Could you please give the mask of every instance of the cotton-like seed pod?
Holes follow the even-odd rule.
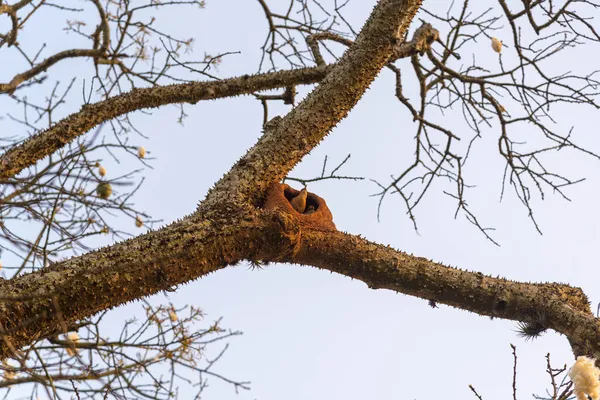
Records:
[[[77,332],[72,332],[67,335],[68,340],[75,342],[78,342],[80,338]]]
[[[138,149],[138,156],[141,158],[145,158],[146,152],[145,148],[142,146],[141,145]]]
[[[584,356],[578,356],[577,360],[568,373],[574,385],[574,392],[578,400],[587,400],[588,396],[595,400],[600,399],[600,383],[599,379],[600,375],[600,370],[595,365],[595,359]]]
[[[104,166],[100,165],[98,171],[99,175],[103,177],[105,176],[107,171],[106,170]]]
[[[136,216],[135,224],[138,228],[143,226],[143,222],[140,216]]]
[[[112,188],[110,184],[110,183],[105,182],[101,182],[98,186],[96,190],[97,196],[103,199],[108,199],[112,193]]]
[[[502,46],[502,41],[494,37],[492,37],[491,40],[492,48],[495,52],[500,53],[501,53],[503,45]]]

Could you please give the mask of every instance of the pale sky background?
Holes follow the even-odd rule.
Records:
[[[235,339],[215,370],[232,379],[251,381],[252,390],[236,395],[230,386],[215,380],[205,393],[204,399],[276,400],[325,399],[476,399],[467,386],[471,383],[486,400],[511,398],[512,361],[510,343],[516,344],[519,357],[517,390],[520,399],[529,399],[550,387],[544,356],[550,352],[556,368],[573,360],[566,338],[550,332],[530,343],[517,336],[514,322],[495,320],[443,306],[433,310],[426,301],[383,290],[369,290],[364,283],[311,268],[278,264],[253,272],[244,262],[181,287],[167,299],[177,305],[194,304],[208,313],[207,322],[223,317],[222,326],[245,332]],[[338,228],[401,250],[458,267],[520,281],[556,281],[582,287],[595,308],[600,298],[597,263],[598,223],[600,212],[597,207],[600,162],[573,152],[553,153],[554,164],[567,176],[585,176],[588,180],[567,190],[571,203],[549,193],[545,201],[534,201],[536,215],[544,236],[538,234],[512,191],[499,203],[504,161],[497,152],[497,129],[486,129],[464,171],[474,188],[467,191],[467,200],[484,225],[495,227],[494,237],[503,246],[495,247],[461,215],[454,220],[455,203],[441,192],[445,184],[436,185],[416,211],[420,232],[414,231],[400,199],[392,196],[384,202],[380,223],[376,219],[377,199],[369,196],[378,190],[372,182],[328,181],[309,185],[309,190],[326,199]],[[200,103],[185,107],[189,115],[184,126],[176,124],[177,110],[173,106],[154,111],[151,116],[136,113],[133,118],[149,140],[132,136],[132,142],[144,145],[155,159],[136,198],[138,207],[167,223],[192,212],[208,190],[261,135],[262,110],[259,102],[248,96]],[[290,175],[309,178],[319,174],[325,154],[333,167],[351,152],[352,158],[340,172],[385,181],[391,173],[396,175],[412,161],[414,124],[394,96],[394,76],[384,70],[354,110]],[[219,69],[220,78],[256,72],[267,25],[258,2],[208,0],[206,10],[178,14],[175,7],[160,15],[160,24],[176,36],[196,37],[195,54],[242,51],[225,59]],[[599,112],[586,108],[556,115],[563,127],[575,124],[574,138],[592,150],[600,151],[598,135]],[[563,57],[556,70],[595,69],[588,64],[597,48]],[[59,64],[50,75],[52,82],[72,75],[73,65],[81,66],[78,84],[92,76],[92,63],[85,62]],[[358,29],[376,2],[354,0],[345,14]],[[113,310],[108,319],[117,324],[138,308],[134,305]],[[480,44],[486,65],[492,69],[497,60],[487,40]],[[59,48],[64,33],[45,31],[50,49]],[[444,122],[456,127],[463,121],[459,111],[447,115]],[[106,162],[109,172],[138,166],[133,161],[118,166]],[[286,113],[290,107],[272,104],[271,112]],[[425,5],[439,4],[444,11],[449,1],[427,0]],[[30,38],[46,29],[42,23],[37,29],[29,29]],[[10,65],[0,76],[3,82],[12,71]],[[508,42],[507,30],[494,33]],[[153,298],[157,303],[166,301],[162,294]],[[0,126],[13,127],[5,118]],[[0,98],[0,109],[9,104]]]

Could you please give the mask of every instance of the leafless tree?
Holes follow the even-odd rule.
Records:
[[[0,353],[5,360],[2,387],[31,386],[33,395],[44,390],[50,399],[75,394],[79,398],[167,398],[176,394],[178,384],[194,384],[201,393],[206,376],[220,379],[238,388],[247,388],[246,382],[233,381],[213,371],[214,359],[199,366],[206,346],[235,334],[215,324],[200,328],[201,311],[189,305],[185,310],[146,304],[146,320],[126,322],[118,341],[102,335],[102,318],[110,308],[163,291],[245,260],[258,267],[277,261],[309,265],[364,281],[370,288],[392,290],[491,317],[515,320],[530,338],[550,328],[567,336],[574,354],[600,358],[600,328],[582,289],[559,283],[521,283],[446,266],[336,230],[326,201],[313,193],[301,192],[281,182],[304,184],[323,179],[362,179],[339,173],[346,161],[311,178],[289,177],[289,172],[348,114],[383,68],[396,77],[395,96],[414,122],[414,158],[385,182],[375,182],[380,200],[401,202],[417,229],[416,208],[438,178],[452,183],[452,190],[443,192],[456,201],[456,213],[463,213],[493,244],[497,242],[468,206],[465,167],[475,142],[486,129],[498,137],[497,150],[506,163],[502,188],[518,198],[539,231],[531,199],[550,191],[566,198],[566,187],[580,182],[546,166],[559,150],[569,149],[597,159],[598,154],[577,144],[571,130],[561,131],[552,123],[556,107],[588,107],[598,112],[600,92],[596,71],[558,72],[555,61],[573,47],[598,46],[600,35],[594,22],[600,3],[585,0],[493,1],[484,6],[465,0],[441,10],[439,4],[412,0],[379,0],[362,29],[353,28],[343,14],[347,3],[301,0],[278,2],[256,1],[264,12],[267,33],[258,70],[239,77],[221,78],[216,67],[230,54],[205,55],[191,62],[193,38],[178,38],[155,27],[163,7],[199,9],[204,1],[170,1],[88,0],[78,9],[39,0],[11,2],[0,1],[0,16],[11,21],[0,35],[0,50],[11,52],[20,71],[0,78],[2,100],[19,106],[23,115],[6,114],[23,132],[4,132],[0,160],[0,247],[20,263],[4,266],[13,274],[0,282]],[[126,216],[138,227],[156,222],[129,201],[143,181],[140,169],[109,179],[102,160],[133,158],[150,167],[152,159],[130,137],[139,133],[128,114],[167,105],[179,108],[181,122],[193,103],[250,94],[264,106],[264,127],[258,142],[219,180],[193,213],[170,225],[130,239],[115,221]],[[19,40],[32,22],[58,13],[71,16],[64,31],[88,46],[49,53],[42,44],[33,54]],[[92,77],[74,73],[71,82],[49,82],[53,69],[78,59],[94,65]],[[90,237],[109,234],[117,242],[95,251],[86,244]],[[570,390],[554,380],[563,371],[550,368],[554,399],[567,397]],[[465,118],[463,127],[450,127],[442,121],[446,113],[459,113]],[[287,115],[274,117],[268,112],[271,102],[282,102],[291,108]],[[522,125],[533,127],[538,135],[525,142],[516,134]],[[493,33],[503,25],[510,27],[513,36],[503,44]],[[296,89],[302,85],[316,85],[305,99],[296,104]],[[84,100],[74,106],[72,91],[81,86]],[[480,53],[496,54],[495,65],[485,65]],[[170,365],[171,376],[161,378],[155,371]],[[199,378],[179,374],[180,367]]]

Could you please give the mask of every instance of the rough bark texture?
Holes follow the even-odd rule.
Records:
[[[177,101],[195,102],[201,99],[230,96],[295,83],[322,82],[317,88],[285,117],[272,120],[259,140],[215,186],[193,214],[164,228],[0,284],[4,299],[12,298],[20,301],[5,301],[0,307],[0,329],[4,330],[4,341],[0,342],[0,358],[38,338],[62,330],[64,325],[92,315],[97,312],[189,281],[243,260],[299,263],[333,271],[361,280],[374,289],[386,288],[490,316],[528,322],[535,313],[543,313],[549,327],[568,336],[576,354],[586,354],[600,358],[600,329],[581,290],[564,285],[519,283],[452,268],[333,230],[325,231],[301,223],[300,215],[293,210],[262,208],[269,187],[278,182],[346,116],[391,57],[398,54],[399,42],[421,4],[420,0],[380,0],[355,43],[334,66],[238,78],[218,83],[190,84],[140,90],[84,108],[81,112],[50,129],[51,134],[38,135],[0,158],[0,179],[9,177],[101,122],[134,110]]]
[[[160,107],[167,104],[184,103],[196,103],[203,100],[232,97],[264,90],[286,87],[292,85],[310,84],[318,82],[325,77],[332,67],[327,66],[308,68],[254,75],[246,75],[217,82],[196,82],[136,89],[132,91],[97,103],[84,105],[80,111],[62,120],[50,128],[39,133],[0,156],[0,181],[11,177],[40,160],[56,151],[101,123],[137,110]]]
[[[60,330],[66,324],[91,315],[97,312],[196,278],[244,259],[265,260],[283,260],[291,258],[298,243],[298,226],[290,214],[276,214],[256,208],[264,199],[268,186],[282,179],[353,107],[393,53],[420,5],[416,0],[383,0],[377,6],[354,45],[331,70],[320,86],[287,116],[268,125],[262,138],[213,188],[194,214],[165,228],[6,282],[2,286],[4,296],[22,299],[4,303],[0,311],[0,327],[5,331],[4,340],[0,345],[0,356],[5,357],[14,349],[25,345],[38,338]],[[180,85],[162,88],[143,89],[94,105],[89,105],[72,120],[67,119],[50,135],[39,135],[3,156],[1,160],[0,178],[9,176],[40,158],[40,153],[48,154],[100,122],[134,110],[174,102],[173,95],[180,101],[196,101],[204,96],[214,97],[232,95],[232,90],[253,91],[264,89],[258,82],[274,85],[262,76],[249,85],[244,77],[220,83]],[[293,73],[278,73],[281,80]],[[320,67],[314,70],[324,73],[328,68]]]
[[[294,262],[332,271],[363,281],[372,289],[387,289],[441,303],[487,316],[527,322],[543,317],[548,327],[566,335],[573,342],[579,343],[584,349],[578,350],[579,354],[595,354],[600,340],[600,327],[593,316],[587,298],[581,289],[558,283],[525,283],[490,277],[483,274],[454,268],[371,242],[359,237],[339,232],[325,233],[300,230],[301,242]]]

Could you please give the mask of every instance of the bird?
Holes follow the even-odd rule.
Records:
[[[306,188],[303,188],[298,195],[291,199],[290,202],[292,206],[296,211],[300,213],[304,213],[306,206],[306,201],[308,192],[307,192]]]

